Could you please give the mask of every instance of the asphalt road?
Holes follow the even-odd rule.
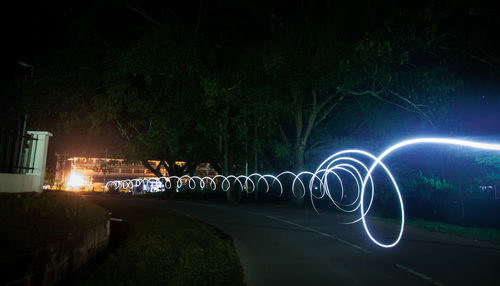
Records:
[[[137,199],[107,195],[102,196],[88,196],[94,201],[112,210],[113,203],[125,203],[148,206],[160,206],[190,215],[215,226],[232,237],[243,267],[247,285],[500,285],[500,246],[444,234],[435,233],[407,226],[402,240],[396,247],[389,249],[380,248],[372,243],[365,234],[361,224],[345,225],[338,223],[346,220],[345,215],[329,214],[316,214],[309,210],[280,205],[267,205],[251,204],[239,205],[205,202],[168,201],[147,199]],[[398,225],[376,221],[371,223],[374,234],[382,240],[388,239],[397,234]]]

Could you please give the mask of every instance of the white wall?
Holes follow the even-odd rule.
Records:
[[[40,176],[36,175],[26,174],[18,174],[0,173],[0,192],[16,193],[25,192],[31,192],[39,190],[34,188],[34,183],[40,180]]]
[[[48,147],[49,141],[49,137],[53,135],[49,132],[43,131],[28,131],[28,134],[38,136],[38,140],[36,146],[36,150],[32,151],[34,163],[33,164],[33,171],[27,174],[20,174],[0,173],[0,192],[18,193],[23,192],[41,192],[44,180]]]

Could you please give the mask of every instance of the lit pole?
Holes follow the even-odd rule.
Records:
[[[105,158],[103,172],[103,192],[105,191],[106,183],[106,179],[107,163],[107,148],[105,148]]]
[[[18,166],[21,166],[22,162],[24,159],[24,152],[23,147],[24,149],[24,143],[26,139],[25,134],[26,136],[26,128],[28,115],[29,114],[25,113],[24,123],[23,126],[23,130],[21,136],[22,136],[21,143],[20,154],[18,160]],[[18,62],[21,66],[31,68],[31,77],[33,77],[34,71],[34,66],[26,63],[22,61],[18,61]],[[19,168],[18,171],[19,173]]]

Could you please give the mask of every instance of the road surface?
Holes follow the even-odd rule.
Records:
[[[500,246],[444,234],[436,233],[407,226],[400,244],[390,249],[381,248],[373,244],[366,235],[360,223],[353,225],[344,225],[338,223],[346,220],[346,216],[337,214],[317,214],[309,210],[280,205],[258,204],[247,204],[235,205],[222,203],[174,201],[130,198],[110,195],[88,196],[93,201],[111,210],[114,203],[162,207],[195,217],[217,227],[232,237],[243,267],[246,283],[250,285],[500,285]],[[397,234],[399,225],[375,221],[370,224],[376,237],[388,241]]]

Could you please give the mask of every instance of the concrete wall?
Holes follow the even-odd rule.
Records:
[[[38,183],[41,179],[40,175],[26,174],[20,174],[0,173],[0,192],[17,193],[24,192],[28,192],[41,191],[41,189],[35,188],[40,184]]]
[[[43,131],[27,131],[28,134],[36,136],[38,140],[36,144],[36,150],[31,151],[33,155],[29,162],[33,162],[33,170],[26,174],[20,174],[0,173],[0,192],[16,193],[27,192],[41,192],[44,180],[49,139],[52,134],[49,132]]]
[[[25,285],[29,286],[34,285],[53,285],[59,282],[94,257],[108,246],[110,233],[110,223],[108,219],[107,221],[79,234],[71,235],[65,240],[50,245],[33,253],[18,258],[17,261],[4,261],[0,262],[1,267],[4,274],[0,276],[0,285],[12,286],[17,285]]]

